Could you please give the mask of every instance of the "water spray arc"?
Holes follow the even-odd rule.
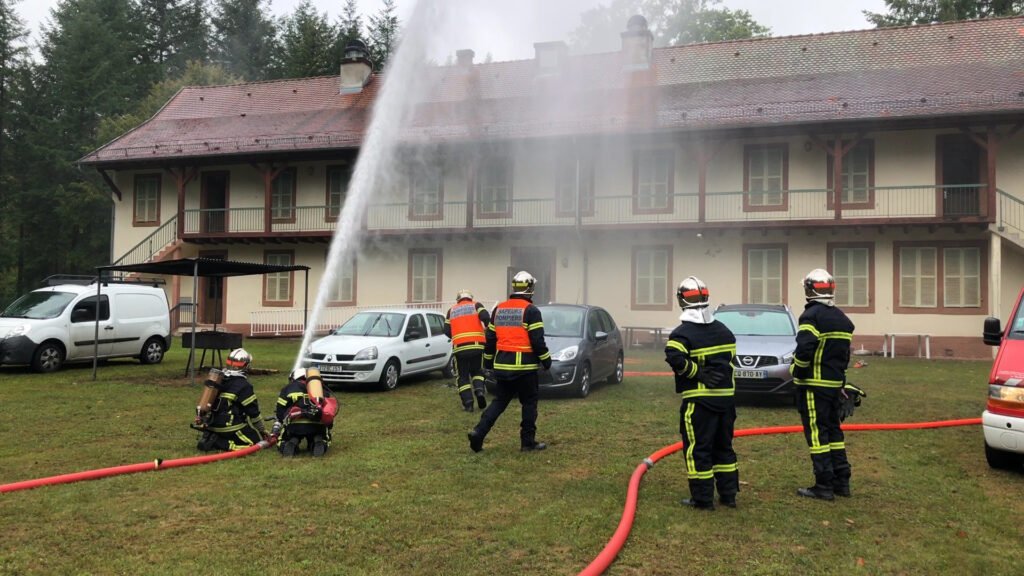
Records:
[[[302,342],[292,369],[301,367],[302,359],[314,336],[319,317],[327,302],[329,295],[328,287],[335,283],[340,265],[354,256],[359,245],[361,224],[371,195],[386,188],[402,133],[410,123],[421,95],[430,93],[430,83],[434,75],[424,72],[425,63],[424,55],[432,53],[438,28],[447,8],[447,2],[418,1],[407,23],[403,29],[400,44],[388,62],[386,75],[375,99],[370,122],[361,145],[346,197],[329,250],[324,274],[316,294],[315,304],[306,325]],[[379,74],[373,81],[382,82]]]

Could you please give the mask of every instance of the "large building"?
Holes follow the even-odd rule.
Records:
[[[449,301],[460,288],[470,288],[484,301],[504,296],[510,270],[527,269],[539,278],[538,300],[601,304],[624,326],[661,327],[676,324],[674,288],[687,274],[706,280],[716,303],[787,303],[798,315],[804,301],[800,282],[808,270],[824,266],[837,277],[838,301],[857,325],[854,348],[880,349],[884,334],[929,334],[932,356],[985,357],[980,335],[983,317],[1007,314],[1024,277],[1024,52],[1024,17],[655,48],[643,18],[633,17],[623,33],[620,52],[571,56],[562,42],[538,43],[534,60],[474,64],[472,51],[463,50],[454,65],[424,68],[433,88],[419,98],[415,120],[404,130],[402,159],[389,168],[392,184],[374,191],[362,223],[362,249],[329,289],[328,325],[358,306]],[[310,266],[310,293],[320,286],[328,249],[382,77],[370,74],[363,54],[353,49],[338,76],[183,89],[149,120],[81,160],[103,173],[115,199],[114,260],[124,263],[193,255]],[[222,322],[253,335],[292,334],[301,326],[303,277],[284,275],[202,282],[198,304],[201,322]],[[172,281],[171,302],[190,304],[193,286]],[[898,352],[908,353],[915,340],[899,337]]]

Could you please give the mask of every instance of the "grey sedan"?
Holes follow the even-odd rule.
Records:
[[[797,325],[787,305],[737,304],[720,306],[715,312],[715,318],[731,329],[737,340],[737,354],[733,362],[737,397],[743,399],[786,398],[794,392],[794,385],[789,369],[792,364]]]

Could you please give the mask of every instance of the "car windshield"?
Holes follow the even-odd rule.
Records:
[[[715,313],[715,318],[727,326],[735,335],[752,336],[795,336],[794,329],[790,315],[784,311],[761,310],[723,310]]]
[[[396,337],[400,334],[407,315],[400,313],[368,312],[359,312],[341,326],[333,331],[333,335],[348,335],[382,337]]]
[[[1,316],[7,318],[48,319],[58,317],[75,297],[74,293],[45,291],[41,292],[31,292],[24,295],[8,306]]]
[[[543,318],[545,336],[552,337],[582,337],[585,309],[572,307],[550,306],[540,306],[540,310]]]
[[[1018,305],[1018,309],[1014,318],[1011,322],[1010,333],[1018,335],[1024,334],[1024,304]]]

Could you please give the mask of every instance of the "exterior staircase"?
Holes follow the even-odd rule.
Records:
[[[128,251],[112,264],[117,265],[129,265],[166,260],[180,248],[182,241],[177,235],[177,214],[166,221],[148,236]]]
[[[990,226],[990,230],[1004,239],[1019,249],[1024,250],[1024,200],[1021,199],[1002,190],[997,190],[997,216],[996,223]]]

